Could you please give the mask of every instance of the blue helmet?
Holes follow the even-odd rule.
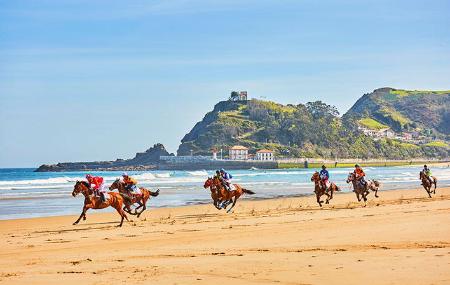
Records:
[[[225,172],[225,170],[226,169],[222,168],[221,167],[220,172]]]

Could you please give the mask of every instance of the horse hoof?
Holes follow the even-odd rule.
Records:
[[[73,225],[77,225],[79,223],[74,222]]]

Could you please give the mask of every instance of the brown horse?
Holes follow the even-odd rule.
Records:
[[[109,188],[111,191],[118,188],[119,193],[123,196],[125,201],[125,205],[124,210],[128,212],[129,214],[133,215],[137,215],[138,218],[146,209],[146,204],[150,197],[157,197],[159,194],[159,188],[156,192],[152,192],[149,190],[144,188],[140,188],[142,195],[130,195],[131,193],[125,189],[125,183],[119,179],[116,179]],[[134,213],[131,212],[130,206],[136,203],[140,205],[134,209]],[[138,210],[138,209],[143,208],[139,213]]]
[[[359,201],[361,201],[361,197],[366,203],[367,199],[367,195],[371,194],[370,193],[369,190],[371,190],[375,192],[375,197],[377,198],[379,197],[377,193],[381,185],[379,181],[373,180],[368,180],[365,185],[362,185],[358,179],[356,179],[356,176],[354,172],[349,173],[346,183],[347,182],[348,183],[352,182],[354,190],[355,193],[358,200]]]
[[[81,219],[86,220],[86,213],[88,209],[103,209],[111,206],[119,213],[121,217],[121,221],[119,227],[121,227],[124,219],[129,220],[122,208],[123,204],[123,198],[119,193],[109,192],[108,191],[109,197],[105,202],[102,202],[100,197],[95,196],[90,188],[88,183],[84,181],[77,181],[71,196],[76,197],[80,192],[85,196],[84,204],[82,212],[80,216],[73,224],[74,225],[78,224]]]
[[[426,174],[422,171],[421,171],[419,175],[420,180],[421,178],[422,184],[423,186],[429,196],[429,198],[432,198],[431,194],[436,194],[437,183],[437,179],[435,177],[431,176],[432,183]],[[433,185],[434,183],[434,188],[432,191],[431,189]]]
[[[324,202],[329,205],[329,201],[333,198],[333,193],[336,191],[340,191],[340,188],[335,184],[330,182],[330,186],[326,191],[320,176],[319,172],[316,171],[311,178],[311,181],[315,183],[315,188],[314,193],[316,194],[317,202],[321,208],[322,206],[323,201],[320,200],[321,196],[326,195],[327,197],[326,201]]]
[[[209,178],[205,181],[204,188],[210,188],[211,192],[211,196],[213,199],[215,207],[219,210],[223,208],[226,209],[228,205],[232,203],[231,208],[227,210],[227,214],[234,208],[237,200],[245,193],[251,195],[255,194],[253,191],[243,188],[236,184],[233,184],[236,190],[229,191],[223,186],[221,181],[216,177],[212,178]],[[223,204],[219,206],[221,202]],[[234,196],[234,201],[233,199]]]

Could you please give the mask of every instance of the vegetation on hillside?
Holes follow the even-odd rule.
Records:
[[[418,157],[448,157],[449,153],[448,145],[440,144],[417,145],[389,139],[375,140],[362,134],[356,127],[360,123],[379,129],[387,126],[396,129],[415,128],[421,123],[413,120],[414,116],[407,115],[395,104],[380,104],[378,99],[368,98],[363,96],[363,100],[370,106],[369,110],[359,106],[352,108],[350,113],[341,118],[336,108],[319,101],[295,105],[284,105],[273,102],[258,100],[240,101],[236,102],[226,101],[218,103],[183,139],[178,151],[178,155],[188,155],[192,152],[197,155],[209,155],[212,148],[223,149],[226,155],[228,147],[238,144],[249,147],[253,153],[259,149],[266,148],[274,150],[277,156],[296,157],[351,158],[383,158],[400,159]],[[388,90],[385,101],[396,102],[399,97],[406,98],[417,96],[416,94],[392,93]],[[354,113],[359,110],[364,115],[359,117]],[[446,94],[438,94],[443,98],[449,98]],[[408,107],[414,109],[414,105]]]

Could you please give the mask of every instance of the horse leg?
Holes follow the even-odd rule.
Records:
[[[318,203],[321,208],[322,206],[322,201],[320,201],[320,197],[321,197],[319,193],[316,193],[316,197],[317,203]]]
[[[429,198],[432,198],[431,193],[431,185],[428,187],[426,187],[427,195],[428,193]]]
[[[89,209],[85,206],[84,206],[81,214],[77,220],[73,223],[73,225],[77,225],[83,216],[84,218],[86,214],[86,211]]]
[[[146,204],[144,204],[142,209],[137,215],[138,219],[142,213],[146,210]]]
[[[118,226],[118,227],[122,227],[122,225],[125,218],[129,223],[129,220],[125,212],[121,207],[120,205],[119,207],[115,208],[117,212],[121,215],[121,220],[119,225]]]
[[[355,193],[358,201],[359,203],[361,200],[359,192],[358,193],[355,189]]]
[[[235,198],[232,205],[230,209],[227,210],[227,213],[231,213],[230,212],[235,206],[237,199],[238,201],[239,196],[235,196]]]

